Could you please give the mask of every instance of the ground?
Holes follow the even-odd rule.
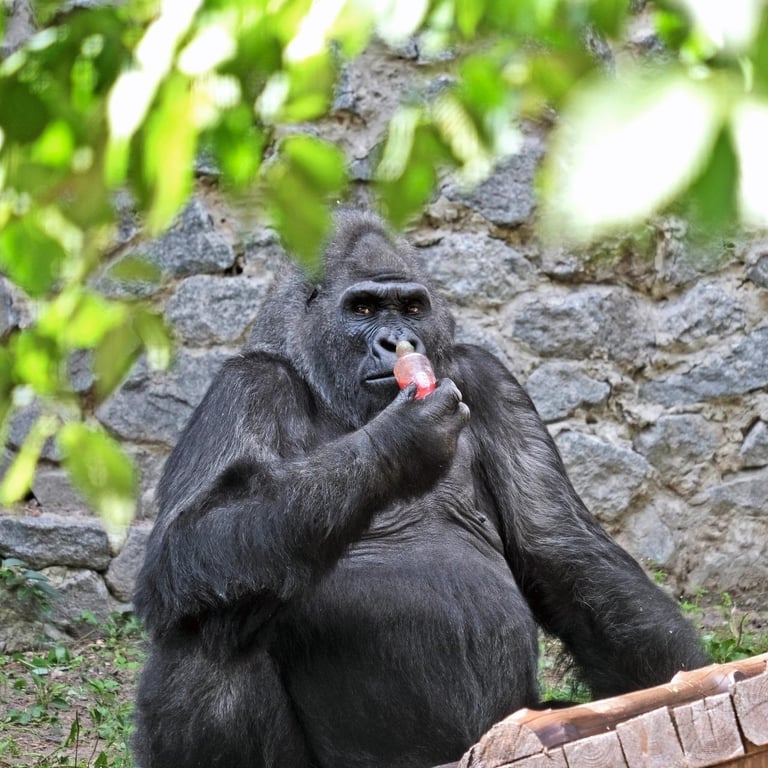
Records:
[[[94,635],[65,646],[58,646],[42,651],[0,656],[0,768],[20,767],[29,768],[133,768],[128,746],[132,705],[136,679],[144,653],[141,633],[136,621],[116,617],[105,625],[94,629]]]

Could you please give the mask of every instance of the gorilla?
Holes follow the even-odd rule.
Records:
[[[562,640],[595,697],[612,695],[668,681],[675,672],[708,663],[693,629],[632,558],[608,537],[591,515],[568,480],[560,455],[528,396],[503,364],[478,346],[454,343],[454,319],[419,267],[413,251],[369,212],[339,211],[317,283],[290,265],[268,299],[243,352],[224,364],[167,461],[158,491],[159,513],[137,583],[134,606],[148,628],[150,651],[137,692],[135,752],[141,768],[423,768],[458,759],[490,726],[518,708],[537,705],[537,625]],[[405,339],[432,360],[439,385],[424,399],[416,399],[414,384],[399,391],[393,376],[396,344]]]

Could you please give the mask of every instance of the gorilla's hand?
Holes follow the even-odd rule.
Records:
[[[454,455],[459,435],[469,420],[469,408],[462,400],[461,392],[451,379],[446,378],[439,381],[435,390],[423,399],[415,400],[416,386],[412,384],[401,391],[393,402],[364,428],[380,456],[391,483],[408,495],[419,493],[431,487],[450,465]]]

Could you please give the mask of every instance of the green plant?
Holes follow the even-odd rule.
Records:
[[[22,765],[37,768],[134,768],[129,749],[134,681],[143,657],[141,624],[132,616],[115,613],[96,626],[92,637],[75,645],[53,647],[43,652],[31,652],[0,656],[0,737],[0,764]]]
[[[11,595],[25,607],[30,608],[38,615],[44,615],[50,612],[51,602],[59,597],[59,593],[50,583],[46,575],[40,572],[30,569],[24,561],[14,558],[5,558],[0,563],[0,589],[4,590]]]

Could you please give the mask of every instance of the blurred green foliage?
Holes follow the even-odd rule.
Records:
[[[620,41],[631,18],[628,0],[391,0],[379,4],[360,0],[136,0],[79,7],[46,0],[32,0],[39,30],[0,62],[0,272],[33,300],[31,323],[8,332],[0,353],[0,421],[5,434],[15,408],[35,403],[41,414],[0,486],[0,504],[23,498],[44,444],[55,435],[73,481],[96,510],[117,524],[131,517],[136,473],[114,440],[92,418],[94,409],[115,389],[140,354],[156,367],[168,364],[171,344],[160,317],[141,302],[106,298],[92,286],[115,244],[115,192],[128,191],[151,236],[168,227],[193,189],[195,156],[203,149],[220,168],[223,188],[255,191],[290,249],[311,266],[329,225],[328,204],[343,198],[348,187],[345,156],[336,146],[290,127],[320,119],[329,111],[342,65],[363,50],[374,35],[396,45],[415,35],[425,56],[442,54],[450,79],[433,99],[406,103],[392,119],[374,181],[382,207],[395,225],[404,223],[432,198],[439,172],[450,168],[461,182],[473,184],[489,172],[497,159],[518,149],[520,120],[554,108],[563,115],[542,174],[542,220],[549,235],[584,240],[637,220],[687,195],[706,222],[728,223],[739,214],[754,224],[768,222],[767,168],[761,145],[768,134],[768,16],[764,0],[736,4],[657,2],[652,15],[668,50],[647,78],[635,56],[616,60],[614,76],[591,51],[586,38]],[[114,265],[123,281],[152,279],[153,267],[134,259]],[[69,372],[73,356],[86,356],[94,383],[76,391]],[[5,3],[0,4],[0,31],[10,27]]]

